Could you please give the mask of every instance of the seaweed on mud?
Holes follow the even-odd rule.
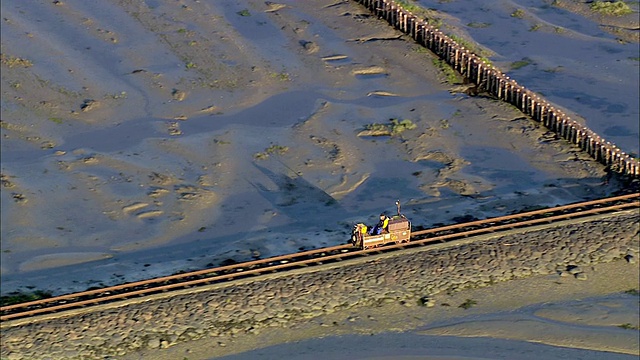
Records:
[[[457,84],[461,83],[461,76],[443,60],[439,59],[434,59],[433,64],[443,72],[446,78],[446,82],[450,84]]]
[[[274,144],[265,149],[265,151],[263,152],[258,153],[254,154],[254,158],[260,160],[266,159],[267,158],[271,155],[276,154],[283,155],[289,151],[289,147],[276,144]]]
[[[407,119],[400,120],[396,119],[390,119],[390,123],[386,124],[374,123],[365,125],[364,131],[359,134],[359,136],[395,136],[400,134],[407,130],[411,130],[417,127],[411,120]]]
[[[36,290],[32,292],[13,292],[8,295],[4,296],[0,296],[0,306],[6,306],[16,304],[29,302],[52,297],[52,294],[49,292],[40,290]]]
[[[20,67],[28,68],[32,66],[33,66],[33,64],[31,60],[23,58],[12,56],[8,56],[4,54],[0,54],[0,63],[9,67],[9,68]]]
[[[606,1],[596,1],[591,3],[590,8],[593,11],[604,15],[619,16],[627,15],[633,13],[633,10],[623,1],[619,0],[614,2]]]
[[[472,307],[478,303],[476,301],[471,299],[467,299],[465,302],[460,305],[459,304],[459,308],[468,309]]]
[[[528,58],[523,58],[522,60],[516,61],[512,63],[511,64],[511,70],[516,70],[527,66],[531,64],[532,64],[532,60]]]

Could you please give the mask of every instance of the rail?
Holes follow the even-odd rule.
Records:
[[[376,253],[388,252],[429,245],[435,242],[446,242],[486,233],[494,233],[572,218],[577,218],[599,213],[605,213],[640,207],[640,192],[625,195],[510,215],[422,230],[414,231],[410,242],[363,250],[358,249],[349,244],[311,250],[247,262],[190,272],[64,295],[23,303],[0,307],[0,321],[36,316],[42,314],[61,312],[70,309],[107,303],[137,297],[147,296],[157,293],[234,280],[269,273],[346,260],[350,258],[364,257]]]
[[[527,89],[478,56],[443,33],[435,27],[429,24],[427,20],[421,19],[395,1],[389,0],[356,0],[377,16],[387,21],[390,25],[406,34],[444,60],[455,70],[482,89],[494,96],[517,107],[521,111],[571,143],[579,147],[597,161],[609,167],[613,171],[634,177],[640,177],[640,159],[633,157],[585,126],[578,123],[537,94]]]

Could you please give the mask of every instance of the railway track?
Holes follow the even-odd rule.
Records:
[[[435,243],[446,242],[483,234],[494,233],[564,220],[631,209],[640,207],[640,193],[625,195],[545,209],[445,226],[436,228],[413,231],[411,241],[407,243],[389,245],[366,250],[361,250],[349,244],[323,248],[230,265],[179,274],[64,295],[17,304],[0,307],[0,321],[4,321],[53,313],[160,293],[229,281],[265,274],[342,261],[348,259],[368,256],[374,254],[424,246]]]

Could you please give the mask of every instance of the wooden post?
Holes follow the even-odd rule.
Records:
[[[455,43],[449,42],[448,45],[447,55],[449,59],[449,63],[451,67],[452,66],[453,69],[456,70],[455,65],[455,52],[456,48]]]
[[[595,152],[594,156],[595,160],[601,163],[602,163],[602,147],[601,138],[598,136],[595,140],[594,147],[595,145]]]
[[[415,40],[416,40],[417,34],[416,20],[415,15],[414,17],[411,13],[407,20],[408,22],[409,33],[411,37]]]
[[[544,124],[548,129],[551,127],[552,121],[553,116],[555,116],[555,109],[552,107],[551,107],[548,112]]]
[[[573,144],[574,144],[577,142],[578,132],[578,128],[577,128],[575,123],[571,123],[570,128],[569,135],[566,140]]]
[[[402,21],[403,29],[404,33],[409,33],[409,29],[407,25],[408,25],[408,17],[406,13],[406,12],[403,11]]]
[[[470,54],[468,50],[465,49],[463,53],[462,51],[460,63],[460,73],[464,75],[464,76],[468,78],[469,71],[468,68],[468,63]]]
[[[539,104],[537,101],[537,97],[531,99],[531,116],[533,120],[538,121],[539,111]]]
[[[459,72],[458,63],[459,55],[459,51],[457,46],[455,45],[457,44],[451,44],[451,59],[452,63],[451,65],[454,70],[458,72]]]
[[[545,102],[540,104],[539,117],[539,121],[544,124],[544,116],[545,116],[547,111],[548,111],[547,103]]]
[[[444,39],[444,42],[442,58],[444,59],[447,64],[451,65],[450,52],[450,45],[447,39]]]
[[[387,20],[391,25],[395,27],[394,25],[395,23],[395,17],[394,19],[395,11],[395,5],[392,1],[389,6],[388,13],[387,11],[388,16]]]
[[[487,74],[487,80],[485,90],[490,94],[494,94],[495,84],[495,80],[496,80],[494,68],[491,66],[489,66]]]
[[[525,114],[530,115],[528,116],[533,117],[534,113],[533,102],[533,96],[532,96],[530,91],[529,90],[525,90],[525,95],[524,93],[525,99],[525,104],[524,108],[525,110]]]
[[[567,133],[568,118],[562,118],[559,124],[559,134],[562,138],[566,139],[568,134]]]
[[[491,64],[485,64],[484,72],[483,77],[483,82],[481,88],[490,93],[490,89],[492,88],[493,76],[493,68]]]
[[[552,126],[552,130],[557,134],[559,133],[560,123],[561,121],[564,117],[564,113],[560,112],[558,115],[558,116],[555,117],[554,122]]]
[[[519,106],[518,105],[519,89],[517,85],[513,84],[512,87],[512,91],[510,99],[510,102],[512,105],[520,110]]]

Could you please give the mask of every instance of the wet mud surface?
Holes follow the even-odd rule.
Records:
[[[462,83],[448,82],[446,75],[434,62],[434,57],[353,2],[200,2],[111,1],[90,5],[82,1],[40,2],[28,5],[18,1],[2,2],[2,126],[1,259],[2,293],[35,288],[61,293],[173,273],[183,270],[345,243],[353,221],[373,221],[381,211],[394,212],[397,198],[414,224],[428,227],[612,195],[624,186],[600,165],[507,105],[485,96],[468,96]],[[513,76],[529,88],[548,87],[551,102],[564,98],[554,93],[584,88],[591,99],[604,95],[581,82],[590,65],[581,63],[581,70],[554,72],[569,90],[555,90],[546,68],[575,69],[553,54],[506,53],[509,48],[540,50],[542,44],[514,47],[514,41],[539,41],[527,36],[556,33],[527,32],[522,19],[510,19],[511,7],[523,6],[534,14],[534,2],[463,12],[463,2],[428,4],[442,9],[443,24],[481,22],[493,24],[471,32],[505,63],[529,56],[537,63],[514,70]],[[541,3],[538,17],[550,23],[564,13],[572,19],[572,34],[582,31],[590,35],[566,37],[566,41],[592,43],[604,61],[619,58],[608,77],[619,79],[637,70],[637,60],[628,60],[631,43],[616,42],[612,34],[597,31],[599,22]],[[636,110],[631,99],[634,78],[626,77],[625,94],[606,91],[619,100],[602,100],[601,110],[615,123],[600,125],[585,111],[589,128],[624,132],[619,145],[632,147]],[[405,120],[416,126],[387,136],[367,136],[365,130],[376,124],[388,127]],[[496,28],[509,25],[519,27],[497,41]],[[583,110],[573,101],[560,104],[578,112]],[[611,104],[624,116],[606,113]]]

